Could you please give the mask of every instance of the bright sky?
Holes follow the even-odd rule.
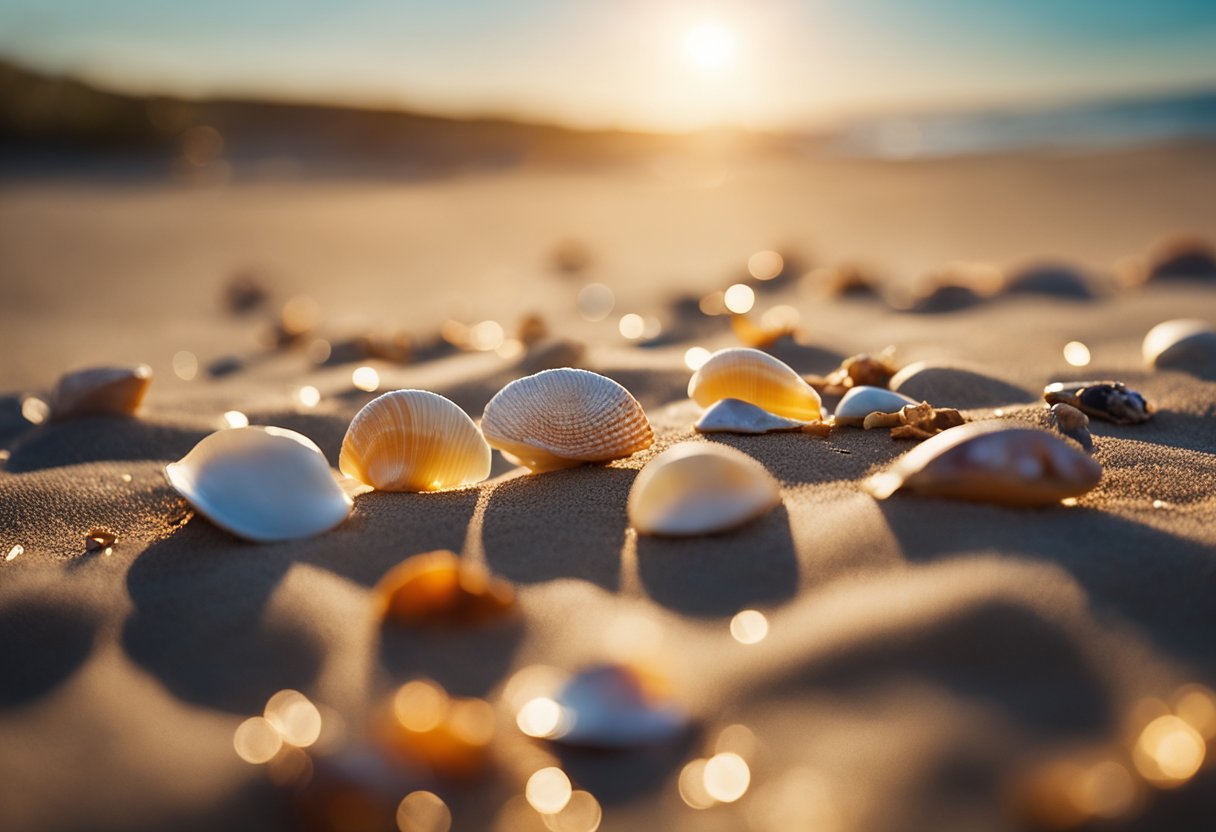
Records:
[[[1216,0],[0,0],[0,54],[43,69],[78,73],[124,89],[194,95],[237,94],[412,107],[461,114],[506,114],[557,120],[578,125],[674,129],[724,124],[764,127],[801,126],[844,114],[928,107],[995,104],[1138,92],[1216,84]]]

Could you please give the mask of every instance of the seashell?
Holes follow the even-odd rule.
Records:
[[[660,744],[675,739],[687,729],[690,720],[686,712],[671,699],[664,680],[629,666],[617,664],[605,664],[586,669],[575,675],[556,695],[554,700],[561,709],[558,726],[548,738],[565,745],[599,749],[636,747]]]
[[[667,449],[647,464],[634,481],[628,499],[627,510],[630,523],[639,533],[675,536],[688,536],[722,531],[742,524],[767,512],[781,502],[778,484],[761,463],[740,451],[719,444],[684,442]]]
[[[1052,424],[1060,433],[1075,440],[1088,452],[1092,452],[1093,446],[1092,436],[1088,428],[1089,422],[1088,416],[1079,409],[1067,403],[1060,402],[1050,405],[1050,420]]]
[[[152,378],[152,368],[142,364],[131,367],[102,367],[85,369],[64,375],[58,382],[51,398],[51,415],[53,419],[62,419],[85,415],[133,415],[141,404]]]
[[[820,396],[802,377],[785,363],[766,353],[750,348],[728,348],[716,352],[693,374],[688,387],[688,396],[702,407],[707,407],[723,399],[732,398],[743,400],[775,414],[804,421],[818,420],[822,414]]]
[[[431,491],[482,481],[489,475],[491,464],[490,450],[477,427],[465,412],[448,399],[432,392],[420,390],[398,390],[383,394],[365,405],[354,417],[344,437],[339,459],[339,469],[348,476],[382,491]]]
[[[1144,361],[1151,367],[1183,370],[1206,378],[1216,378],[1216,328],[1206,321],[1195,319],[1177,319],[1164,322],[1152,328],[1145,337],[1142,347]]]
[[[212,523],[242,538],[260,542],[306,538],[331,529],[343,521],[352,509],[352,501],[339,485],[319,448],[308,438],[292,430],[274,427],[244,427],[221,430],[202,439],[181,461],[168,465],[165,470],[170,484]]]
[[[652,428],[641,406],[627,390],[615,381],[593,372],[568,367],[548,370],[515,380],[498,392],[486,406],[481,425],[487,441],[512,461],[536,472],[552,470],[592,462],[604,462],[629,456],[650,446],[654,437]]]
[[[506,615],[515,607],[514,591],[509,583],[495,578],[482,568],[468,563],[452,552],[441,550],[410,557],[384,575],[373,590],[379,619],[416,627],[456,627],[481,624]]]
[[[771,432],[797,430],[802,428],[808,423],[779,416],[747,402],[737,399],[727,398],[710,405],[693,427],[700,433],[710,433],[763,434]]]
[[[452,696],[437,683],[418,679],[405,683],[372,715],[372,735],[376,742],[403,764],[426,771],[445,779],[466,780],[480,776],[491,762],[490,751],[496,729],[495,710],[483,699]]]
[[[1008,276],[1002,288],[1002,293],[1006,295],[1033,295],[1072,300],[1087,300],[1095,297],[1096,293],[1089,276],[1079,268],[1062,262],[1045,261],[1025,264],[1012,271]]]
[[[898,490],[924,495],[994,503],[1013,506],[1044,506],[1086,493],[1098,484],[1102,474],[1102,467],[1083,452],[1048,432],[1029,428],[1010,428],[1001,423],[969,423],[947,430],[928,439],[898,460],[886,471],[873,476],[866,482],[867,490],[879,499],[886,499]]]
[[[1088,382],[1051,383],[1044,390],[1044,398],[1049,405],[1065,404],[1077,409],[1088,416],[1119,424],[1140,424],[1151,418],[1151,409],[1141,394],[1128,388],[1123,383],[1112,381],[1092,381]]]
[[[849,389],[842,398],[834,413],[836,425],[859,426],[864,422],[866,416],[873,412],[892,413],[900,411],[905,405],[917,405],[917,401],[901,394],[883,388],[868,386],[857,386]]]
[[[1207,240],[1201,237],[1184,234],[1165,239],[1156,245],[1150,255],[1145,281],[1175,280],[1209,282],[1216,281],[1216,248]]]
[[[1002,406],[1013,402],[1032,401],[1036,397],[1031,392],[1003,380],[988,375],[985,369],[964,364],[917,362],[904,367],[890,379],[888,388],[919,401],[931,401],[938,407],[973,408]]]

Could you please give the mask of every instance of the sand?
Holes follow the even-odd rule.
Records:
[[[604,808],[602,830],[1019,829],[1031,825],[1011,795],[1040,764],[1093,751],[1123,762],[1147,698],[1169,699],[1182,683],[1216,684],[1215,382],[1142,366],[1139,341],[1153,324],[1177,316],[1216,318],[1216,288],[1193,284],[1114,289],[1113,265],[1173,229],[1216,230],[1216,208],[1199,186],[1216,164],[1211,149],[1174,150],[916,163],[790,161],[732,172],[718,188],[646,174],[530,171],[401,185],[296,183],[193,190],[148,186],[21,185],[0,193],[1,387],[0,555],[24,547],[0,572],[0,828],[25,830],[292,829],[281,789],[233,752],[233,730],[280,688],[297,688],[321,705],[335,746],[356,746],[373,709],[403,680],[431,677],[459,696],[486,696],[499,709],[492,775],[475,787],[438,786],[460,829],[544,829],[519,796],[530,773],[557,760]],[[581,365],[619,380],[645,405],[658,436],[652,449],[609,465],[528,476],[496,456],[493,478],[472,488],[436,494],[364,494],[340,528],[305,543],[242,544],[182,507],[161,473],[233,411],[310,435],[334,464],[348,419],[374,395],[351,387],[352,363],[316,366],[304,348],[264,349],[265,317],[225,313],[218,298],[233,268],[261,264],[276,298],[311,294],[324,310],[318,336],[334,341],[388,322],[430,338],[443,320],[499,319],[508,330],[529,310],[588,346]],[[901,365],[921,361],[968,368],[958,405],[971,417],[1045,424],[1039,392],[1050,381],[1112,376],[1143,392],[1158,411],[1144,426],[1091,425],[1104,480],[1074,506],[1032,511],[899,496],[877,503],[858,484],[907,449],[880,432],[841,429],[826,440],[799,434],[696,437],[684,350],[735,345],[726,318],[704,318],[687,300],[741,278],[748,253],[775,245],[798,254],[806,268],[862,255],[897,286],[948,260],[1063,258],[1090,270],[1104,289],[1088,300],[1022,293],[935,315],[894,311],[878,300],[827,300],[794,279],[760,287],[759,309],[784,302],[801,311],[802,341],[776,350],[801,372],[826,373],[844,356],[895,344]],[[513,671],[539,662],[571,670],[622,656],[659,668],[698,726],[685,740],[635,755],[557,753],[518,734],[501,692]],[[780,480],[784,505],[754,523],[718,536],[680,540],[640,538],[628,527],[624,501],[639,467],[680,440],[724,442],[757,458]],[[516,584],[522,618],[482,632],[383,635],[371,617],[370,586],[407,555],[449,548]],[[157,374],[139,419],[88,418],[34,426],[20,416],[20,394],[45,390],[71,366],[146,360]],[[448,396],[476,417],[497,389],[522,372],[518,357],[455,352],[404,365],[373,360],[383,388],[422,387]],[[721,730],[735,723],[752,730],[751,787],[739,802],[696,811],[681,801],[676,780],[685,761],[713,754]],[[1147,788],[1112,829],[1196,829],[1216,813],[1211,767],[1177,790]],[[586,239],[596,259],[577,279],[549,273],[545,256],[567,234]],[[606,322],[582,321],[573,296],[592,279],[614,286],[618,306]],[[244,363],[223,377],[176,378],[170,361],[177,350]],[[626,311],[660,317],[666,334],[650,346],[629,345],[614,330]],[[735,642],[728,622],[747,608],[763,610],[771,629],[758,645]],[[119,536],[112,554],[84,553],[84,532],[100,525]],[[1092,365],[1069,367],[1060,350],[1073,339],[1090,346]],[[313,409],[293,398],[305,383],[322,393]]]

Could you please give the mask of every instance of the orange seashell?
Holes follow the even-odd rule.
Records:
[[[515,607],[515,592],[508,582],[495,578],[486,570],[467,563],[450,551],[440,550],[410,557],[391,570],[380,580],[375,589],[377,615],[382,620],[414,627],[449,627],[476,626],[509,614]]]

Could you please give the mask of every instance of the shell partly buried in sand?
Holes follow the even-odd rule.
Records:
[[[513,381],[500,390],[487,404],[481,424],[487,442],[510,460],[537,472],[624,458],[650,446],[654,438],[653,430],[641,406],[626,388],[609,378],[586,370],[562,368],[545,371]]]
[[[821,402],[819,394],[796,372],[782,361],[759,350],[747,348],[728,348],[715,353],[693,374],[688,387],[688,395],[699,405],[706,408],[721,400],[729,398],[740,399],[777,415],[804,421],[818,420],[821,416]]]
[[[1064,404],[1074,407],[1086,415],[1118,424],[1140,424],[1150,419],[1152,410],[1141,394],[1118,381],[1086,381],[1082,382],[1060,382],[1049,384],[1044,390],[1044,399],[1050,405]]]
[[[1174,319],[1154,326],[1145,336],[1142,346],[1143,357],[1146,364],[1155,368],[1178,369],[1209,378],[1216,377],[1216,327],[1207,321],[1196,319]]]
[[[166,467],[168,482],[201,514],[218,526],[249,541],[266,542],[307,538],[331,529],[343,521],[351,511],[352,501],[337,482],[322,452],[310,439],[294,431],[273,427],[245,427],[222,430],[204,438],[181,460]]]
[[[848,389],[835,410],[834,418],[838,425],[859,426],[863,424],[866,416],[872,413],[896,413],[907,405],[917,405],[917,401],[901,394],[882,388],[867,386],[859,386]]]
[[[752,404],[738,399],[728,398],[716,402],[707,409],[693,426],[700,433],[730,433],[755,435],[773,432],[801,430],[807,423],[774,414]]]
[[[451,551],[442,550],[411,556],[389,571],[376,585],[374,595],[379,617],[387,623],[395,623],[418,628],[454,628],[484,624],[507,615],[515,606],[514,592],[510,584],[495,578],[483,568],[468,563]]]
[[[52,419],[62,419],[85,415],[133,415],[141,405],[152,378],[152,368],[142,364],[128,367],[102,367],[85,369],[64,375],[58,382],[50,400]]]
[[[1038,429],[1009,427],[1001,423],[972,423],[945,431],[927,440],[899,459],[889,469],[870,478],[866,483],[867,490],[882,500],[900,490],[923,495],[1017,506],[1039,506],[1055,504],[1063,499],[1082,495],[1097,486],[1102,474],[1101,466],[1089,456],[1053,434]]]
[[[685,442],[672,446],[647,464],[635,479],[628,498],[627,509],[630,523],[639,533],[669,536],[690,536],[727,530],[766,513],[781,502],[778,484],[760,462],[735,449],[712,443]]]
[[[432,392],[419,390],[399,390],[383,394],[370,402],[355,415],[344,437],[338,465],[343,473],[378,490],[418,492],[455,487],[484,480],[490,473],[491,453],[480,431],[467,414],[451,401]]]
[[[589,748],[634,748],[657,745],[675,739],[686,730],[690,722],[687,712],[669,697],[664,680],[627,665],[606,664],[587,668],[576,675],[553,697],[561,713],[557,729],[547,738],[565,745]]]

